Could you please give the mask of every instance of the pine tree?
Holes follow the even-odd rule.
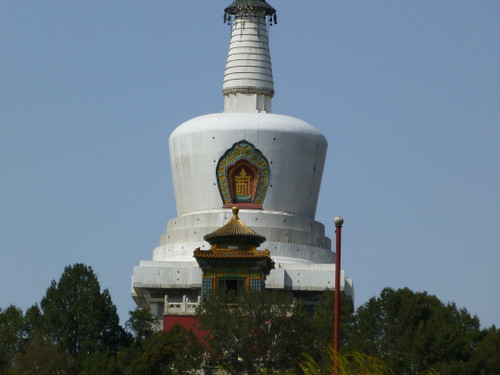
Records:
[[[41,302],[41,330],[45,337],[58,344],[71,355],[82,358],[92,353],[100,351],[115,353],[125,343],[126,335],[123,329],[119,324],[119,318],[114,304],[107,289],[101,291],[100,285],[96,276],[91,267],[83,264],[77,264],[66,267],[58,282],[53,280]]]

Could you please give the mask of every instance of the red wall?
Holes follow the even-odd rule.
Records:
[[[171,329],[177,324],[184,328],[188,330],[192,330],[199,337],[199,325],[197,321],[195,316],[190,316],[168,315],[163,315],[163,332],[167,332]]]
[[[206,345],[208,348],[208,344],[206,342],[206,337],[208,333],[200,330],[199,322],[197,321],[195,316],[190,316],[168,315],[163,315],[163,332],[167,332],[172,329],[175,325],[179,325],[187,330],[191,330],[202,344]]]

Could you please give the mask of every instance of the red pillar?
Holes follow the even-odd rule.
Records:
[[[341,216],[337,216],[334,220],[335,227],[336,241],[335,266],[335,300],[334,323],[334,340],[333,347],[334,355],[333,374],[338,375],[338,357],[340,346],[340,284],[341,262],[341,229],[344,221]]]

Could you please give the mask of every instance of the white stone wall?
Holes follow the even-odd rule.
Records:
[[[327,149],[327,141],[319,131],[302,120],[282,115],[258,113],[222,113],[198,117],[188,121],[174,130],[169,141],[171,165],[178,215],[221,208],[222,203],[216,180],[216,166],[219,159],[234,143],[245,140],[251,143],[260,150],[270,163],[271,173],[270,183],[263,206],[265,210],[282,212],[314,219]]]
[[[272,257],[282,257],[306,262],[333,263],[334,259],[331,249],[331,241],[325,237],[324,226],[314,220],[328,143],[322,134],[306,122],[288,116],[259,113],[223,113],[197,117],[179,126],[172,134],[169,141],[172,171],[178,216],[168,222],[166,233],[161,237],[160,246],[153,251],[153,260],[187,260],[192,258],[194,248],[207,246],[202,237],[224,225],[231,218],[230,209],[222,209],[223,203],[216,179],[216,166],[223,154],[237,142],[244,140],[251,143],[262,152],[269,162],[271,171],[268,189],[263,204],[263,210],[240,210],[240,217],[250,227],[267,238],[265,247],[269,249]]]
[[[201,289],[201,270],[196,262],[175,262],[141,261],[140,265],[134,268],[132,283],[132,296],[138,301],[148,301],[156,303],[163,302],[164,298],[150,298],[149,291],[153,289],[163,290],[166,296],[169,290],[194,289]],[[333,290],[335,283],[335,264],[312,264],[282,263],[278,262],[266,280],[266,289],[278,289],[294,291],[319,292],[323,291],[327,288]],[[354,299],[354,290],[352,280],[348,278],[344,271],[341,271],[341,290]]]

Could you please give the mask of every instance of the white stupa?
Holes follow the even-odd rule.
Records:
[[[335,277],[334,264],[335,255],[332,251],[331,240],[325,236],[324,225],[314,220],[327,149],[327,140],[317,129],[300,119],[271,113],[271,100],[274,94],[274,88],[268,38],[268,25],[276,20],[276,11],[263,0],[237,0],[225,9],[225,18],[233,26],[223,84],[224,112],[197,117],[178,126],[170,136],[169,143],[172,175],[178,216],[168,221],[166,231],[161,237],[159,246],[154,249],[152,261],[142,261],[134,270],[132,278],[132,295],[138,305],[149,306],[160,317],[165,313],[192,314],[199,299],[201,288],[201,271],[192,255],[196,248],[209,249],[209,245],[202,237],[223,225],[232,217],[231,206],[238,206],[240,219],[255,231],[268,239],[262,246],[270,250],[275,267],[267,279],[265,288],[289,290],[303,297],[312,299],[326,288],[333,289]],[[341,288],[349,296],[353,296],[352,281],[341,271]]]

